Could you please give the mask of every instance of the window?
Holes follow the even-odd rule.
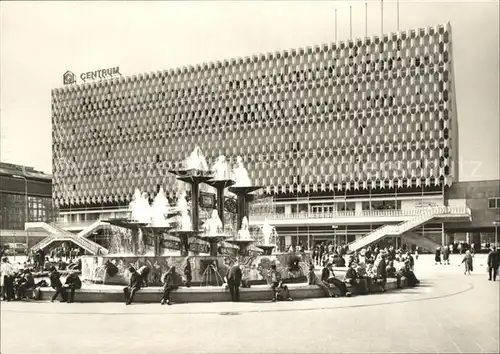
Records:
[[[488,198],[488,208],[491,209],[500,209],[500,197],[497,197],[493,198]]]

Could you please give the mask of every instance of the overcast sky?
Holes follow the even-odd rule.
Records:
[[[334,41],[334,11],[338,10],[338,40],[349,39],[349,7],[352,6],[353,18],[352,25],[353,37],[363,37],[365,33],[365,1],[330,1],[288,2],[283,1],[161,2],[68,2],[14,1],[0,3],[1,136],[0,155],[2,161],[28,165],[50,173],[52,169],[51,152],[51,89],[62,86],[62,74],[67,70],[78,73],[119,66],[123,76],[254,54],[326,43]],[[400,0],[400,29],[409,29],[451,22],[459,126],[460,162],[460,180],[500,179],[499,105],[499,10],[497,1],[408,1]],[[368,35],[379,35],[381,28],[380,1],[368,1]],[[397,31],[396,2],[385,0],[384,5],[384,32]]]

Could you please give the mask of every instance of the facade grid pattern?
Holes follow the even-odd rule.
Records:
[[[131,199],[135,187],[154,195],[161,184],[173,197],[181,187],[167,171],[179,167],[197,144],[211,163],[222,153],[232,162],[241,154],[254,183],[265,186],[264,192],[271,194],[311,192],[328,192],[334,190],[450,185],[455,177],[456,137],[451,46],[451,28],[449,24],[373,37],[223,61],[56,89],[52,93],[54,201],[60,206],[123,203]]]

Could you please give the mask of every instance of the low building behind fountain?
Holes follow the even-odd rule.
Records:
[[[258,284],[266,283],[270,266],[275,263],[285,281],[300,282],[306,281],[308,253],[276,253],[277,234],[275,228],[266,221],[258,228],[252,231],[249,227],[248,217],[242,209],[238,211],[241,227],[229,223],[225,224],[215,208],[211,214],[202,224],[192,219],[193,214],[193,182],[177,199],[174,208],[170,204],[162,186],[150,206],[147,194],[136,189],[133,200],[130,204],[130,220],[108,220],[111,224],[111,248],[108,255],[95,257],[87,256],[82,259],[82,275],[85,280],[109,284],[126,284],[129,276],[127,269],[132,266],[137,269],[142,266],[150,267],[149,283],[153,285],[160,285],[162,276],[173,264],[182,271],[189,261],[192,271],[192,285],[221,285],[228,268],[237,261],[242,266],[244,278],[251,283]],[[228,163],[223,155],[219,156],[210,169],[200,149],[196,147],[185,162],[185,169],[171,172],[177,174],[179,180],[207,176],[203,181],[210,179],[213,185],[220,185],[220,181],[228,181],[224,186],[233,186],[230,190],[236,193],[247,193],[240,198],[246,198],[249,190],[254,191],[260,188],[252,185],[242,158],[238,157],[232,174]],[[118,274],[107,274],[106,262],[114,263],[118,269]],[[191,193],[191,203],[187,199],[188,193]],[[192,226],[200,224],[197,230]]]

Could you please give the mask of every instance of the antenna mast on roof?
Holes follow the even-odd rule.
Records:
[[[335,42],[337,42],[337,9],[335,9],[335,19],[334,23],[335,29]]]

